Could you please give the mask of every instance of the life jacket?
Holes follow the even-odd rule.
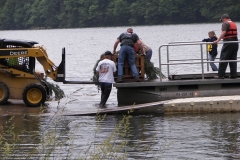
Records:
[[[212,51],[212,44],[208,44],[207,47],[207,51],[210,52]]]
[[[213,56],[217,56],[218,52],[217,51],[217,44],[208,44],[207,46],[207,50],[209,54]]]
[[[138,53],[140,49],[137,43],[134,43],[134,50],[137,54]]]
[[[121,45],[130,44],[134,45],[134,41],[132,37],[134,35],[131,33],[126,32],[124,33],[123,34],[120,40],[121,41]]]
[[[217,48],[218,44],[208,44],[207,46],[207,50],[211,55],[213,51],[214,53],[216,49],[217,52]],[[211,37],[213,38],[209,38],[205,41],[209,42],[213,42],[218,39],[217,38],[216,36]]]
[[[234,38],[237,37],[238,33],[237,32],[237,27],[235,23],[231,21],[228,21],[229,26],[230,26],[225,35],[223,38],[224,39],[230,38]]]

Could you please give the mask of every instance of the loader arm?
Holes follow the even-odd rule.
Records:
[[[3,72],[10,73],[14,76],[21,76],[25,77],[25,76],[38,78],[35,73],[35,59],[41,64],[47,77],[49,77],[55,81],[58,82],[64,82],[65,80],[65,47],[63,50],[62,60],[59,66],[58,67],[49,59],[48,55],[44,46],[35,46],[33,45],[38,43],[33,41],[28,42],[28,41],[6,40],[0,40],[0,68]]]
[[[36,52],[38,52],[36,58],[40,64],[41,64],[44,69],[44,71],[47,77],[49,77],[55,81],[56,81],[57,73],[57,69],[58,69],[56,65],[49,59],[45,49],[44,50],[43,46],[37,48],[40,50]]]
[[[65,84],[98,84],[98,82],[90,81],[66,81],[65,78],[65,61],[66,59],[65,48],[62,49],[62,58],[61,63],[57,66],[49,59],[48,55],[44,46],[37,46],[38,42],[32,41],[9,40],[7,39],[0,39],[0,72],[3,72],[12,76],[20,77],[24,77],[35,78],[39,81],[41,80],[35,72],[35,61],[37,60],[42,66],[44,70],[45,75],[50,78],[57,82],[62,82]]]
[[[48,57],[46,51],[43,47],[39,47],[39,49],[41,52],[41,56],[36,57],[39,62],[43,67],[46,75],[47,76],[53,79],[54,81],[59,82],[65,82],[65,48],[62,49],[62,59],[60,65],[57,67]]]

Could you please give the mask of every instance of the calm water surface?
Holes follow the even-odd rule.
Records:
[[[225,114],[195,114],[161,115],[134,115],[130,120],[129,133],[128,137],[120,138],[114,144],[120,144],[121,140],[129,142],[119,154],[126,152],[128,155],[128,159],[164,159],[168,160],[177,159],[240,159],[240,113],[227,113]],[[97,151],[97,145],[107,139],[123,118],[119,115],[109,115],[102,121],[93,116],[70,116],[66,117],[54,116],[38,117],[41,108],[29,108],[22,104],[11,104],[0,106],[0,126],[2,126],[14,124],[14,131],[18,133],[20,141],[16,149],[16,154],[12,154],[16,160],[32,153],[31,157],[45,155],[52,147],[54,152],[52,159],[64,159],[64,157],[70,157],[70,159],[85,157],[89,147],[91,152]],[[61,62],[61,51],[64,46],[66,48],[67,58],[66,66],[67,80],[82,80],[87,81],[92,78],[94,65],[102,53],[108,50],[112,51],[114,43],[119,34],[125,31],[127,27],[117,27],[113,28],[95,28],[73,29],[39,30],[5,31],[0,31],[1,38],[14,39],[34,40],[45,46],[51,60],[57,65]],[[208,31],[213,30],[219,35],[221,24],[214,24],[169,25],[155,26],[137,26],[132,28],[153,50],[152,62],[158,67],[158,48],[163,44],[176,41],[197,41],[207,38]],[[57,111],[61,112],[63,109],[67,111],[77,112],[94,110],[98,109],[100,93],[95,85],[69,85],[57,84],[64,90],[66,97],[60,101],[59,106],[57,101],[49,102],[46,111],[53,113]],[[199,48],[173,48],[172,58],[180,57],[184,58],[195,57],[200,57]],[[107,103],[107,107],[117,107],[117,91],[114,87]],[[198,71],[199,66],[183,66],[174,68],[173,73],[179,73],[183,71],[188,71],[189,67]],[[49,141],[53,137],[58,137],[56,143]],[[15,117],[10,123],[5,123],[14,115]],[[37,64],[37,70],[42,71],[42,67]],[[38,151],[32,152],[37,145]],[[100,124],[100,130],[96,130]],[[166,69],[162,71],[166,74]],[[220,52],[221,44],[218,49]]]

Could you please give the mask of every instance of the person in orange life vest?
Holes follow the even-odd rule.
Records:
[[[111,60],[113,55],[110,51],[106,51],[104,54],[104,59],[99,62],[96,68],[96,71],[99,75],[99,81],[101,88],[101,99],[100,106],[104,106],[106,103],[107,99],[108,99],[112,89],[112,83],[114,83],[114,72],[116,72],[116,67],[115,63]]]
[[[208,44],[207,46],[207,50],[209,54],[209,60],[212,61],[214,61],[218,53],[217,50],[217,44]],[[206,38],[201,41],[204,42],[214,42],[216,39],[217,41],[217,39],[216,35],[214,31],[209,31],[208,34],[209,38]],[[218,69],[216,65],[212,62],[210,64],[210,65],[213,71],[218,71]]]
[[[237,32],[237,27],[235,23],[231,21],[230,16],[227,14],[223,14],[221,17],[220,21],[222,21],[222,31],[218,39],[213,43],[217,44],[222,38],[224,42],[231,41],[238,41]],[[237,54],[239,46],[239,44],[237,43],[224,43],[221,50],[220,61],[223,60],[237,60]],[[225,75],[225,73],[228,63],[229,63],[230,69],[230,78],[236,78],[237,76],[237,62],[220,62],[219,64],[218,77],[218,78],[223,79],[224,79]]]
[[[152,56],[152,51],[151,47],[150,47],[147,45],[140,39],[141,42],[143,47],[143,52],[142,54],[137,43],[134,44],[134,49],[137,54],[141,54],[145,55],[145,59],[150,61]]]

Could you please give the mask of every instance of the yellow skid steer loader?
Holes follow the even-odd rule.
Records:
[[[62,60],[59,66],[55,66],[55,65],[48,57],[46,50],[43,46],[34,46],[39,43],[32,41],[24,41],[16,40],[0,39],[0,105],[6,103],[10,99],[22,99],[26,105],[32,107],[39,106],[44,104],[49,95],[49,88],[47,84],[44,80],[44,75],[52,79],[57,82],[65,82],[65,48],[63,48],[62,53]],[[35,64],[36,60],[42,65],[45,73],[39,73],[35,72]]]

